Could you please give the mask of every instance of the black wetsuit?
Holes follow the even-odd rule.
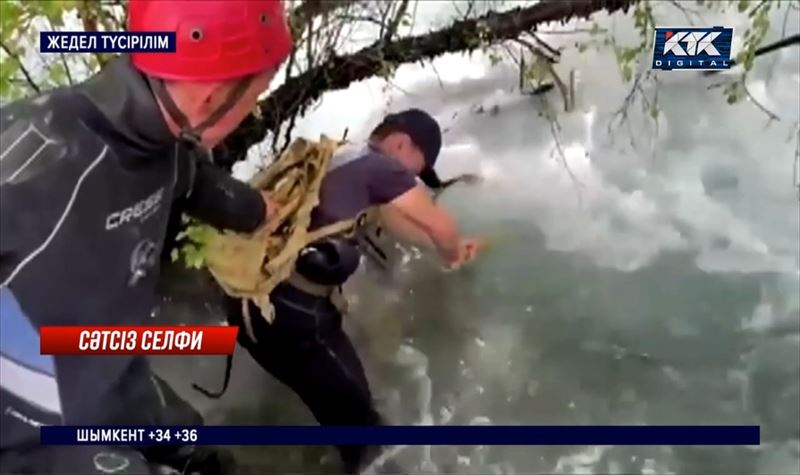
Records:
[[[382,424],[382,418],[375,409],[369,385],[359,357],[342,326],[343,315],[328,298],[311,295],[284,282],[271,293],[270,300],[275,309],[275,320],[270,324],[259,316],[261,311],[251,303],[250,313],[257,342],[250,340],[246,331],[239,331],[239,341],[265,370],[295,391],[321,425],[373,426]],[[354,147],[341,150],[333,159],[333,167],[323,180],[320,192],[320,203],[312,214],[311,230],[340,220],[354,218],[367,208],[388,203],[416,186],[416,177],[398,161],[367,147]],[[301,255],[297,270],[307,267],[304,277],[317,284],[343,283],[357,268],[361,250],[355,241],[339,238],[337,265],[315,269],[313,265],[303,266]],[[339,446],[344,472],[349,474],[356,473],[372,460],[380,451],[379,447]],[[243,325],[241,300],[225,298],[230,324]],[[398,473],[395,466],[384,466],[391,473]]]
[[[159,272],[159,260],[172,205],[181,199],[184,210],[216,226],[247,232],[259,227],[265,214],[264,203],[259,193],[227,175],[179,144],[170,132],[145,78],[124,57],[113,60],[102,72],[81,84],[0,107],[0,302],[2,309],[0,339],[0,466],[6,471],[29,473],[104,473],[102,466],[128,463],[127,468],[113,473],[146,473],[139,451],[87,446],[68,448],[38,447],[40,424],[200,424],[202,417],[152,374],[143,356],[39,356],[38,327],[44,325],[127,325],[160,324],[150,316],[156,305],[155,287]],[[147,453],[169,457],[176,455],[152,451]]]

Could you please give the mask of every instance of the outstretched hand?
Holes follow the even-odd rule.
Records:
[[[482,181],[482,177],[477,174],[465,173],[453,178],[443,181],[441,186],[440,191],[442,191],[447,188],[458,183],[463,183],[472,185],[478,183]]]
[[[480,183],[482,181],[483,177],[477,174],[467,173],[468,174],[463,174],[458,177],[458,181],[467,184],[471,185]]]
[[[460,240],[459,249],[459,257],[447,266],[448,270],[457,270],[462,266],[474,260],[477,256],[478,252],[484,249],[488,242],[482,238],[464,238]]]

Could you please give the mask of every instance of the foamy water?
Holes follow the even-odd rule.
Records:
[[[787,50],[759,63],[748,79],[752,95],[783,119],[765,128],[766,116],[750,102],[729,106],[711,80],[692,73],[660,72],[658,124],[634,104],[627,124],[612,119],[629,92],[609,51],[565,55],[558,70],[577,69],[580,80],[575,111],[559,114],[557,130],[542,116],[542,100],[518,94],[516,71],[476,53],[470,58],[449,54],[430,67],[402,66],[388,89],[382,79],[372,79],[327,95],[319,108],[297,124],[298,134],[339,134],[348,126],[351,139],[363,138],[385,112],[421,105],[437,116],[446,131],[439,171],[444,177],[473,172],[484,178],[478,186],[458,185],[444,194],[440,201],[457,215],[465,232],[491,236],[494,244],[469,270],[444,274],[428,253],[405,246],[396,249],[398,266],[388,275],[364,271],[350,286],[356,309],[347,322],[369,370],[374,392],[392,421],[405,424],[761,424],[764,443],[758,448],[622,447],[388,447],[385,454],[414,473],[796,473],[800,468],[800,253],[800,215],[792,130],[800,118],[800,59]],[[248,408],[249,423],[294,423],[311,419],[298,400],[251,364],[242,364],[222,405],[238,413]],[[315,467],[314,457],[290,462],[261,448],[246,457],[256,467]],[[707,15],[708,24],[732,24],[740,38],[744,23],[735,15]],[[614,17],[621,43],[635,38],[630,21]],[[682,14],[673,12],[663,20],[683,23]],[[546,99],[557,109],[562,100],[552,92]],[[800,21],[789,21],[788,31],[800,30]],[[366,325],[379,329],[371,335],[359,329]],[[571,38],[551,34],[554,44]]]

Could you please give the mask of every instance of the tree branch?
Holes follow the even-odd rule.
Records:
[[[787,47],[800,44],[800,33],[785,38],[755,50],[754,55],[756,57]],[[714,70],[710,71],[704,71],[702,75],[709,76],[721,72],[721,70]],[[728,62],[731,68],[737,65],[735,58],[733,58]]]
[[[66,77],[68,82],[68,86],[73,86],[74,82],[68,62],[65,53],[59,52],[60,59],[64,68]],[[47,21],[50,31],[57,31],[50,20],[48,18]]]
[[[691,17],[689,13],[690,13],[688,9],[684,6],[680,4],[678,0],[669,0],[670,4],[683,13],[683,14],[690,26],[695,26],[695,23]],[[692,12],[696,15],[698,13]]]
[[[798,198],[800,201],[800,124],[799,122],[796,128],[797,142],[797,146],[795,152],[793,167],[793,178],[794,184],[797,189],[798,194]]]
[[[767,126],[773,121],[781,121],[780,117],[773,112],[768,109],[755,98],[751,93],[747,85],[746,81],[747,75],[742,76],[741,84],[743,89],[749,100],[768,117]]]
[[[403,18],[407,12],[408,4],[408,0],[401,0],[401,3],[396,12],[393,19],[390,22],[383,36],[384,41],[389,41],[393,38],[399,27]]]
[[[13,59],[19,64],[20,70],[24,76],[27,83],[37,94],[41,93],[40,87],[36,83],[20,58],[18,54],[14,53],[4,42],[0,41],[0,47]]]
[[[544,41],[538,37],[535,33],[531,33],[530,35],[539,46],[545,50],[554,57],[554,63],[561,56],[561,52]]]
[[[587,18],[597,11],[605,10],[610,12],[625,11],[638,0],[543,0],[535,4],[500,13],[491,12],[478,18],[457,21],[448,27],[425,34],[400,38],[391,42],[378,42],[353,54],[342,56],[334,55],[323,64],[310,69],[286,82],[259,104],[263,118],[259,120],[249,116],[226,142],[230,154],[224,161],[223,166],[228,165],[245,157],[250,146],[261,141],[269,130],[293,115],[304,111],[310,103],[320,98],[324,92],[348,87],[350,83],[371,77],[379,73],[386,63],[399,64],[433,58],[446,53],[461,51],[472,51],[487,43],[495,43],[515,38],[541,24],[558,21],[564,23],[574,18]]]
[[[357,0],[307,0],[290,12],[289,23],[296,39],[300,32],[302,32],[304,26],[306,25],[316,17],[330,13],[338,9],[346,7],[357,2]]]

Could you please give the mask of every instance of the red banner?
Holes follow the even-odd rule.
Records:
[[[42,326],[40,330],[40,353],[55,355],[171,355],[227,355],[233,353],[239,328],[235,326],[147,326]]]

